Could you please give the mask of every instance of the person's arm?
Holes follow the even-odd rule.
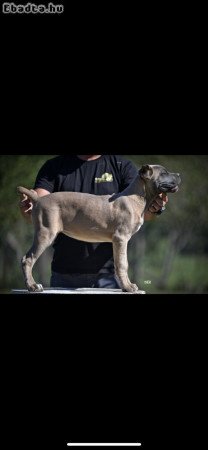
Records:
[[[23,217],[28,223],[32,223],[32,216],[31,216],[33,205],[30,199],[24,194],[22,194],[22,197],[19,203],[20,210]],[[36,191],[39,197],[45,196],[50,194],[50,192],[46,190],[41,188],[38,188],[30,191]]]

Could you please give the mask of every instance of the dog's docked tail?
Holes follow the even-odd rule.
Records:
[[[18,187],[17,188],[18,193],[24,194],[32,200],[32,202],[36,203],[38,200],[38,195],[36,191],[27,189],[23,187],[20,186]]]

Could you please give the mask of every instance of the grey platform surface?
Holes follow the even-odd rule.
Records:
[[[145,293],[144,291],[140,291],[135,293],[124,292],[120,289],[106,289],[86,288],[68,289],[54,288],[45,288],[43,292],[29,292],[28,290],[24,289],[14,289],[12,290],[12,294],[23,294],[35,295],[54,294],[73,295],[80,294],[84,295],[91,294],[105,294],[112,295],[119,294],[121,295],[132,294],[132,295]]]

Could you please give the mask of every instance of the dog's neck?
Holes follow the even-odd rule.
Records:
[[[120,193],[113,196],[112,200],[114,200],[123,196],[127,196],[132,200],[139,203],[140,205],[143,204],[144,208],[143,213],[147,210],[157,196],[158,194],[157,192],[150,183],[146,183],[140,176],[139,173],[136,177],[126,189]]]

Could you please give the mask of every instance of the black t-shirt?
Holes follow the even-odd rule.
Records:
[[[120,192],[126,188],[136,176],[137,170],[133,163],[122,158],[117,155],[102,155],[98,159],[89,161],[84,161],[80,159],[75,155],[64,155],[53,158],[47,161],[40,170],[37,176],[34,188],[40,188],[45,189],[51,193],[60,191],[79,192],[88,193],[98,195],[106,195]],[[114,273],[112,243],[89,243],[76,240],[60,233],[54,243],[54,254],[52,264],[52,271],[60,273],[84,273],[88,274],[107,273]]]

